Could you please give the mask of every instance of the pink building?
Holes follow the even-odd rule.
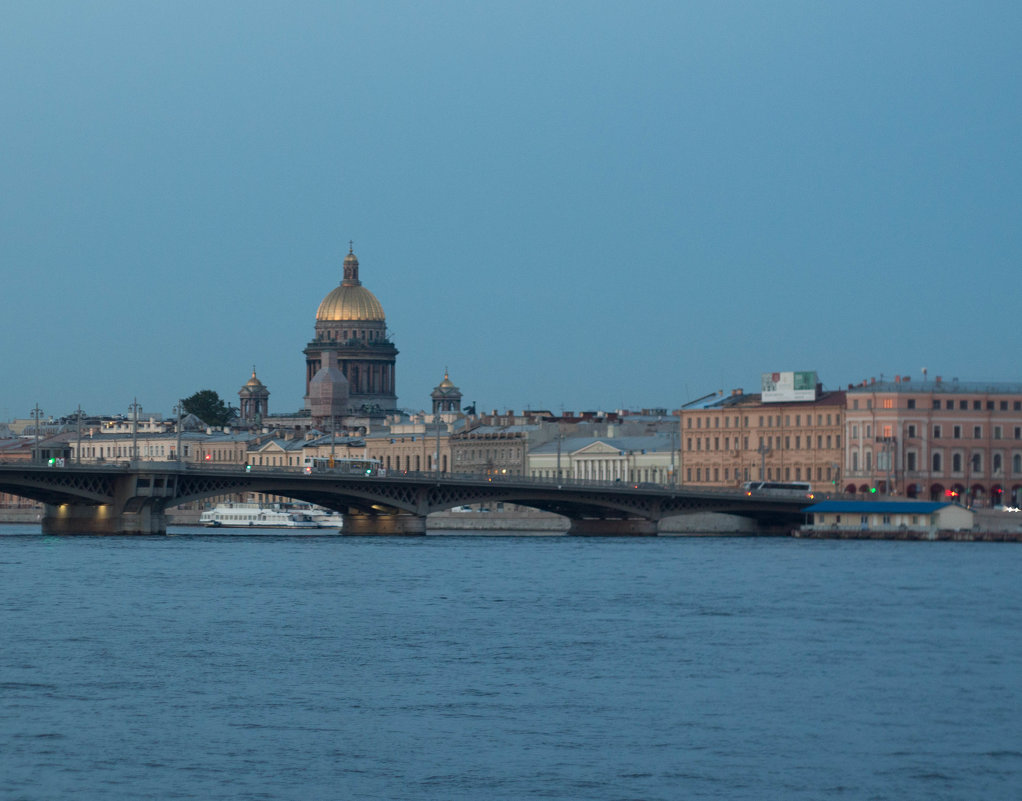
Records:
[[[849,388],[846,395],[846,444],[843,487],[849,493],[871,492],[931,499],[960,498],[962,503],[975,506],[1014,505],[1022,504],[1022,384],[967,382],[935,380],[918,382],[898,376],[892,381],[871,382]]]

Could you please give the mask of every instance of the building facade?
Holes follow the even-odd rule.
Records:
[[[872,382],[848,389],[846,423],[848,450],[845,456],[845,492],[873,492],[934,500],[952,498],[968,505],[984,506],[1007,505],[1018,506],[1022,501],[1022,384],[965,382],[936,380],[916,382],[896,376],[894,381]]]
[[[306,368],[305,408],[311,411],[310,384],[323,367],[327,352],[331,353],[336,367],[347,381],[348,402],[351,413],[370,413],[382,415],[397,408],[395,367],[398,351],[388,337],[383,307],[373,293],[363,286],[359,278],[359,261],[350,249],[343,263],[343,278],[341,284],[325,296],[317,311],[314,338],[304,349]]]
[[[735,390],[728,396],[712,395],[680,410],[681,442],[681,482],[688,485],[737,488],[746,481],[809,482],[814,492],[833,491],[840,487],[844,450],[845,391],[824,392],[820,386],[813,400],[764,402],[761,395]]]

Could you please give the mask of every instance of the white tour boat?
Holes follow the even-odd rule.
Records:
[[[283,507],[279,504],[237,503],[222,503],[202,513],[198,521],[200,525],[211,527],[296,529],[317,529],[323,526],[308,514]]]

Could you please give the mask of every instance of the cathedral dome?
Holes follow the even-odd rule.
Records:
[[[320,304],[316,317],[317,322],[368,321],[385,322],[385,316],[383,307],[373,293],[361,285],[358,276],[359,263],[355,254],[350,250],[344,261],[342,283],[328,294]]]
[[[317,322],[346,321],[385,321],[385,317],[383,307],[373,293],[361,286],[346,286],[342,284],[330,292],[321,303],[317,312],[316,318]]]

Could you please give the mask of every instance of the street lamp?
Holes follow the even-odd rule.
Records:
[[[183,415],[184,411],[184,400],[179,400],[173,410],[177,415],[176,438],[176,448],[175,455],[178,462],[182,461],[181,456],[181,442]]]
[[[129,407],[133,412],[132,447],[132,460],[137,461],[138,459],[137,431],[138,425],[138,414],[142,408],[135,398]]]
[[[761,442],[756,451],[761,457],[760,481],[765,480],[765,456],[771,452],[771,448],[763,442]]]
[[[563,437],[563,433],[558,429],[557,438],[557,461],[556,476],[559,481],[561,478],[561,444]]]
[[[79,404],[76,411],[76,424],[77,438],[76,461],[77,464],[81,465],[81,450],[82,446],[81,441],[81,430],[82,410],[80,404]]]
[[[442,418],[439,413],[434,416],[434,422],[436,426],[436,446],[435,469],[439,476],[440,470],[440,426]]]
[[[35,420],[35,448],[33,456],[33,461],[37,461],[40,460],[39,446],[40,440],[39,430],[40,422],[40,418],[43,413],[38,404],[38,402],[31,411]]]

